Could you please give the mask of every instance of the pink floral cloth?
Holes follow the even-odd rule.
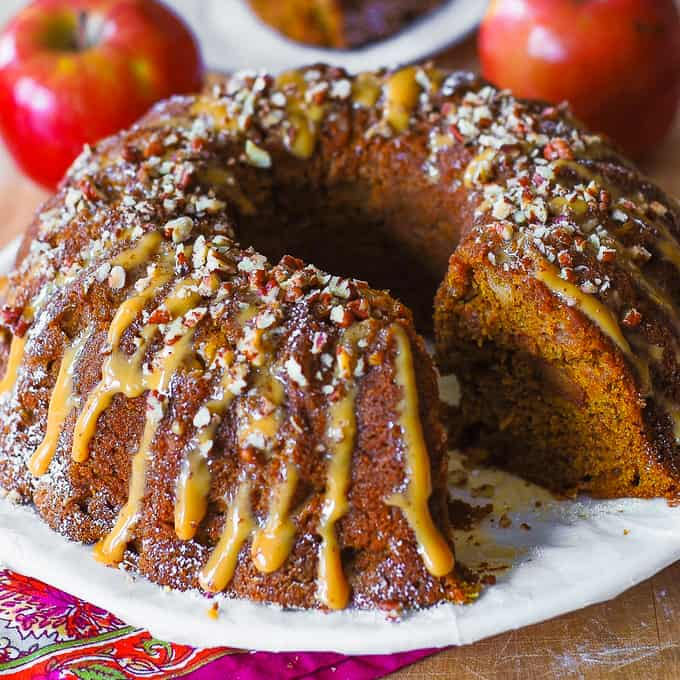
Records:
[[[374,680],[435,652],[430,650],[391,655],[350,657],[331,653],[281,653],[247,652],[227,648],[197,649],[153,639],[148,632],[129,626],[110,613],[44,583],[8,570],[0,570],[0,677],[37,680],[154,680],[176,678],[191,680],[257,680],[274,678],[282,680]]]

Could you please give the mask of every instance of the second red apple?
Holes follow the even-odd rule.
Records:
[[[680,95],[680,21],[674,0],[521,0],[492,0],[479,34],[479,51],[484,75],[498,86],[511,89],[518,96],[541,99],[555,103],[568,100],[576,114],[596,130],[606,133],[633,155],[642,155],[660,141],[672,123]]]
[[[174,94],[195,91],[201,87],[203,67],[199,49],[191,31],[182,20],[158,0],[37,0],[26,7],[7,26],[0,37],[0,132],[18,164],[32,178],[47,188],[53,189],[85,143],[90,143],[130,125],[156,101]]]

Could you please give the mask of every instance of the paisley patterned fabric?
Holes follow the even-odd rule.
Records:
[[[152,680],[178,678],[205,680],[237,677],[242,680],[257,680],[267,678],[294,680],[305,678],[316,680],[334,679],[371,680],[378,678],[429,654],[431,650],[385,656],[351,657],[328,653],[250,653],[227,648],[200,649],[164,642],[153,638],[148,632],[129,626],[110,613],[39,581],[8,570],[0,570],[0,677],[33,680]]]

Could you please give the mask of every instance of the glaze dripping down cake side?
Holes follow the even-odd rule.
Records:
[[[293,606],[342,608],[351,600],[359,606],[432,604],[438,600],[466,598],[455,576],[442,483],[443,437],[438,421],[435,374],[405,307],[361,282],[330,276],[289,256],[274,267],[253,250],[240,250],[227,236],[203,233],[223,230],[207,215],[219,209],[217,199],[206,199],[206,217],[171,219],[162,231],[134,226],[129,236],[120,235],[87,265],[70,271],[62,265],[17,321],[31,324],[22,336],[17,332],[10,348],[3,416],[9,427],[3,436],[2,484],[31,500],[48,523],[71,538],[95,543],[95,558],[111,566],[126,561],[157,582],[181,588],[194,587]]]
[[[447,73],[427,66],[351,76],[336,68],[315,66],[279,75],[240,73],[206,93],[162,102],[134,128],[86,150],[37,217],[24,240],[2,310],[4,378],[0,384],[0,485],[14,497],[34,504],[49,525],[72,539],[93,543],[98,560],[128,565],[162,585],[193,587],[291,606],[408,608],[473,598],[476,591],[455,567],[447,517],[445,445],[434,368],[414,325],[431,326],[433,295],[439,369],[458,373],[464,392],[457,424],[463,440],[488,448],[493,460],[562,492],[584,490],[601,495],[678,495],[678,326],[676,298],[680,295],[678,208],[598,136],[589,134],[563,110],[517,100],[469,74]]]

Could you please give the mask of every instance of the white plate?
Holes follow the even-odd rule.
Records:
[[[459,41],[479,23],[487,6],[485,0],[448,0],[445,5],[425,16],[391,38],[354,50],[335,50],[306,46],[287,39],[261,22],[251,11],[244,0],[166,0],[189,21],[200,40],[206,62],[210,67],[226,71],[248,68],[268,68],[275,71],[321,61],[343,66],[351,71],[374,69],[384,66],[396,65],[423,59]]]
[[[211,68],[224,71],[266,67],[275,71],[320,61],[341,65],[351,71],[367,70],[421,60],[459,41],[475,28],[483,16],[487,4],[486,0],[448,0],[445,5],[422,18],[392,37],[356,50],[333,50],[306,46],[287,39],[261,22],[249,9],[245,0],[164,0],[187,19],[200,41],[206,63]],[[0,26],[18,11],[28,0],[1,0],[0,5]]]
[[[486,589],[475,604],[464,606],[444,605],[410,614],[396,624],[373,612],[345,611],[326,614],[315,611],[285,611],[278,607],[218,597],[220,615],[215,620],[208,615],[210,600],[196,592],[165,591],[151,582],[102,565],[91,557],[91,548],[71,542],[48,529],[30,508],[15,506],[7,500],[0,500],[0,562],[7,567],[42,580],[113,612],[127,623],[150,630],[157,638],[199,646],[228,646],[271,651],[330,651],[353,654],[386,653],[423,648],[464,644],[559,615],[613,597],[649,577],[680,558],[680,508],[671,508],[664,500],[556,501],[542,490],[501,471],[469,469],[466,488],[452,487],[452,495],[478,503],[494,503],[494,525],[487,519],[473,532],[455,532],[457,558],[473,567],[477,563],[512,565],[509,569],[497,573],[498,583]],[[17,247],[17,242],[0,251],[0,273],[7,271]],[[493,487],[493,498],[474,496],[470,490]],[[504,514],[513,522],[511,528],[498,529],[498,518]],[[460,458],[454,454],[450,467],[453,476],[462,468]],[[450,383],[442,392],[445,399],[452,393]]]

